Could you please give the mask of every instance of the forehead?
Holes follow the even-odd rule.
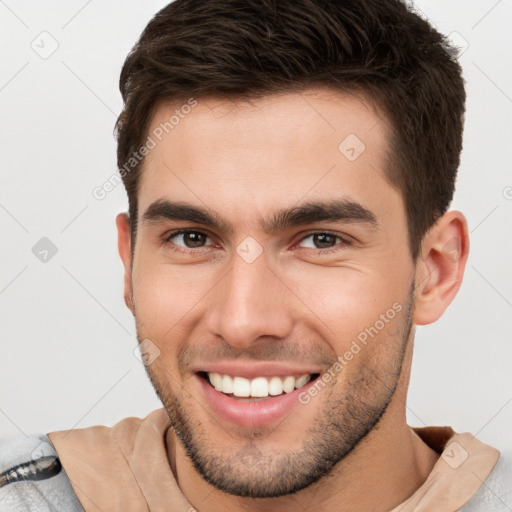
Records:
[[[230,101],[217,98],[209,98],[160,104],[153,116],[148,133],[154,144],[144,163],[139,188],[139,216],[155,201],[162,198],[176,199],[234,215],[242,221],[250,222],[249,217],[269,209],[286,207],[304,200],[333,199],[346,196],[361,203],[371,203],[384,211],[390,207],[390,201],[401,205],[401,197],[385,178],[389,130],[387,121],[370,103],[362,98],[321,89],[312,89],[299,93],[285,93],[247,101]]]

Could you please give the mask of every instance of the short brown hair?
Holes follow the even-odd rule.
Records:
[[[453,196],[462,143],[465,101],[464,83],[454,47],[427,22],[398,0],[176,0],[155,15],[126,59],[119,79],[124,106],[116,125],[118,145],[117,158],[119,169],[126,169],[126,162],[144,143],[155,108],[163,101],[207,97],[238,99],[261,97],[274,93],[298,91],[315,86],[325,86],[341,92],[361,92],[378,106],[392,127],[389,161],[386,170],[387,181],[401,191],[407,215],[409,243],[413,260],[417,259],[424,234],[448,208]],[[132,242],[136,234],[138,185],[143,159],[129,172],[120,172],[128,195]]]

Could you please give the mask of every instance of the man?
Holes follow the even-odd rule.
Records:
[[[460,67],[443,37],[399,1],[312,1],[178,0],[154,16],[126,61],[119,80],[125,105],[117,124],[119,169],[129,198],[129,214],[118,214],[119,251],[125,270],[125,301],[134,316],[146,370],[164,407],[143,419],[127,418],[114,425],[56,432],[7,446],[2,454],[0,510],[173,511],[405,511],[506,510],[510,489],[497,496],[492,489],[503,480],[500,452],[467,433],[457,434],[449,427],[410,428],[404,419],[415,327],[437,321],[460,288],[469,249],[467,221],[461,212],[447,210],[452,199],[461,146],[465,96]]]

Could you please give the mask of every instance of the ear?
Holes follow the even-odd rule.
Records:
[[[422,243],[421,252],[416,269],[416,301],[413,321],[417,325],[424,325],[432,323],[439,319],[452,301],[461,285],[469,251],[469,238],[466,217],[459,211],[450,211],[441,217],[425,236]]]
[[[118,234],[118,249],[124,268],[124,299],[127,306],[133,314],[133,293],[131,271],[131,247],[130,224],[129,214],[121,213],[116,216],[116,222]]]

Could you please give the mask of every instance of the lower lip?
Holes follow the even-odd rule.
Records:
[[[311,381],[304,386],[289,393],[284,393],[275,397],[270,397],[264,400],[254,401],[243,401],[229,396],[217,390],[205,379],[196,374],[195,377],[198,381],[208,402],[215,413],[224,420],[243,427],[254,428],[263,426],[282,419],[288,415],[294,407],[301,404],[298,399],[299,394],[305,391],[315,381]]]

